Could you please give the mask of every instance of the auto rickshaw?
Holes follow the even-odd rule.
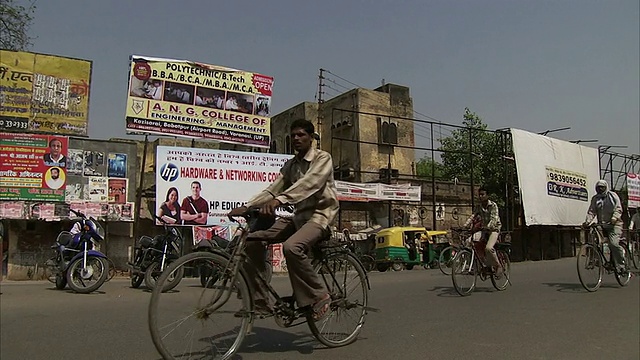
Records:
[[[416,265],[420,265],[422,262],[420,255],[419,238],[428,231],[423,227],[391,227],[379,231],[376,235],[376,264],[377,270],[383,272],[391,268],[395,271],[399,271],[403,269],[411,269]]]
[[[382,272],[386,271],[390,268],[395,271],[399,271],[404,269],[411,270],[415,265],[427,267],[437,266],[439,251],[442,248],[448,246],[447,231],[435,231],[427,230],[423,227],[391,227],[379,231],[376,235],[376,269]]]
[[[421,236],[420,241],[422,252],[422,264],[425,269],[430,268],[437,268],[441,250],[449,246],[448,232],[443,230],[428,230]]]

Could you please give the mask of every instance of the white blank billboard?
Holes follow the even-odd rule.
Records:
[[[511,131],[520,191],[522,198],[526,225],[554,225],[575,226],[580,224],[584,221],[589,204],[590,198],[594,193],[595,184],[599,177],[599,157],[597,149],[584,146],[512,128]]]

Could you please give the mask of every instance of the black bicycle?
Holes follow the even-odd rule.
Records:
[[[149,309],[149,327],[154,345],[164,359],[229,359],[238,351],[246,334],[250,332],[254,319],[273,316],[278,325],[285,328],[306,323],[315,337],[327,347],[337,347],[347,345],[355,341],[362,328],[368,311],[375,310],[368,307],[369,282],[365,271],[355,254],[343,243],[333,243],[327,239],[320,241],[310,251],[315,269],[330,294],[329,310],[320,320],[314,320],[310,307],[297,307],[293,296],[282,297],[263,277],[257,276],[258,283],[267,290],[274,301],[273,313],[265,315],[256,309],[244,265],[246,260],[245,247],[250,228],[259,217],[258,210],[252,209],[242,216],[246,222],[239,224],[237,245],[230,254],[224,251],[196,252],[183,256],[171,264],[158,280],[158,285],[152,293]],[[162,285],[173,273],[182,269],[185,274],[191,274],[192,279],[183,279],[179,291],[171,293],[161,293]],[[201,286],[199,273],[203,266],[222,275],[209,278],[212,283]],[[256,267],[248,261],[247,266]]]
[[[599,288],[602,282],[602,277],[605,270],[609,273],[613,272],[617,281],[622,287],[629,283],[631,276],[627,266],[624,270],[618,270],[612,255],[605,256],[604,246],[605,242],[604,232],[611,230],[612,226],[608,224],[602,224],[594,223],[589,226],[589,233],[586,243],[582,245],[577,255],[577,269],[580,282],[587,291],[594,292]]]

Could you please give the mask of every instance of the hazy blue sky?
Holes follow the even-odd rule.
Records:
[[[572,129],[552,135],[565,140],[598,139],[600,144],[627,145],[621,152],[640,154],[640,49],[639,1],[633,0],[499,1],[495,0],[337,1],[188,1],[132,1],[38,0],[32,34],[36,37],[32,51],[75,57],[93,60],[89,136],[96,138],[123,137],[125,104],[129,55],[134,54],[191,60],[263,73],[275,77],[273,111],[277,113],[303,101],[314,101],[320,66],[362,87],[374,88],[380,85],[381,79],[410,87],[415,110],[446,123],[460,124],[465,106],[480,115],[491,128],[515,127],[535,132],[564,127]],[[327,89],[329,95],[338,94],[332,89]],[[344,89],[330,83],[337,91]]]

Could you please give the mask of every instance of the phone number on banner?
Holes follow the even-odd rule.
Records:
[[[581,186],[587,186],[587,182],[586,179],[579,177],[562,174],[560,174],[553,172],[548,172],[547,175],[548,180],[554,181],[555,182],[559,182],[567,184],[573,184]]]
[[[588,201],[588,190],[584,187],[578,187],[557,183],[550,180],[547,184],[547,191],[548,195],[553,196],[566,198],[578,200],[583,201]]]

